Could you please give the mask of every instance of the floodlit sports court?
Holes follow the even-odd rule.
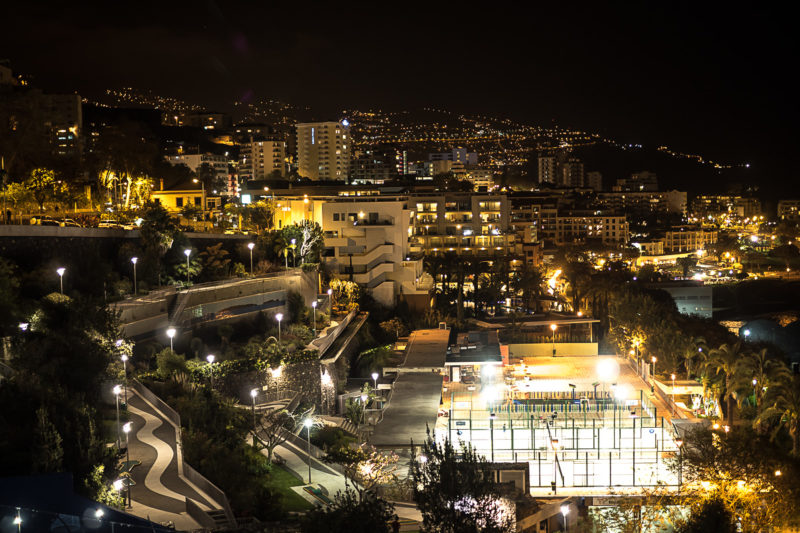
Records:
[[[498,462],[529,462],[531,487],[579,488],[638,487],[660,485],[679,486],[679,476],[668,470],[664,460],[679,453],[668,407],[652,402],[649,387],[622,358],[599,356],[574,357],[524,357],[520,363],[505,366],[485,365],[480,369],[480,383],[447,383],[443,390],[443,411],[437,422],[437,437],[449,436],[452,441],[469,443],[488,459]]]

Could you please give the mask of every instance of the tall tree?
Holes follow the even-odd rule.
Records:
[[[413,497],[423,517],[423,532],[456,533],[474,531],[496,533],[513,531],[513,519],[504,506],[490,472],[488,462],[468,444],[462,444],[460,450],[455,448],[449,440],[439,443],[428,433],[428,437],[421,447],[419,456],[411,463],[411,476],[413,483]]]
[[[726,417],[728,426],[733,427],[734,411],[738,395],[742,388],[741,360],[746,357],[741,341],[730,344],[723,344],[717,349],[711,351],[705,364],[705,371],[716,376],[722,377],[722,382],[719,391],[719,403],[726,402]]]
[[[764,398],[764,403],[766,407],[756,420],[760,423],[770,423],[774,425],[775,429],[773,436],[783,427],[787,428],[792,441],[792,453],[795,457],[800,456],[800,376],[795,375],[790,378],[786,377],[768,388]]]
[[[521,268],[515,271],[511,284],[515,291],[521,294],[524,305],[528,310],[532,310],[534,313],[538,311],[538,300],[541,296],[544,277],[540,269],[534,266],[524,263]]]
[[[34,439],[32,445],[32,464],[33,472],[38,473],[44,473],[59,472],[62,468],[64,452],[62,445],[63,440],[57,429],[50,420],[47,410],[41,406],[36,412],[36,424],[34,430]]]
[[[302,521],[301,530],[306,533],[389,533],[389,521],[395,516],[393,505],[380,497],[373,491],[368,490],[360,492],[348,488],[343,492],[337,492],[331,504],[326,507],[317,507],[306,514]]]

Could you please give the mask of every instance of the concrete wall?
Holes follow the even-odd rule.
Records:
[[[509,353],[509,357],[530,357],[553,356],[553,343],[527,343],[525,344],[508,344]],[[557,356],[598,356],[598,343],[555,343],[556,353]]]
[[[24,225],[0,225],[0,237],[39,237],[78,238],[121,238],[138,239],[140,235],[139,229],[127,230],[115,228],[94,228]],[[191,239],[236,240],[252,241],[254,237],[247,235],[186,232],[186,237]]]

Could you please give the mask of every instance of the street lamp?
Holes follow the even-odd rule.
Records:
[[[185,256],[186,254],[187,268],[187,286],[190,282],[190,271],[189,273],[190,265],[190,261],[191,249],[185,249],[184,252]]]
[[[675,442],[678,448],[679,466],[679,490],[682,484],[682,450],[683,440],[678,438]]]
[[[377,380],[379,376],[378,372],[373,372],[371,375],[372,378],[374,382],[374,388],[377,389]]]
[[[674,373],[671,374],[672,386],[672,410],[673,418],[675,415],[675,377],[676,377]]]
[[[333,310],[333,299],[332,301],[333,295],[332,297],[333,293],[332,287],[327,290],[327,293],[329,297],[329,302],[330,312],[332,316]]]
[[[316,300],[312,302],[313,318],[313,333],[315,339],[317,334],[316,329],[316,314],[317,302]]]
[[[754,403],[757,407],[757,379],[755,378],[753,378],[752,383],[754,391]]]
[[[206,356],[206,359],[209,365],[213,364],[213,363],[215,359],[215,355],[211,354],[210,354]]]
[[[116,409],[117,427],[117,446],[119,451],[121,448],[120,422],[119,401],[119,396],[122,392],[122,388],[118,385],[115,385],[112,390],[115,396]]]
[[[252,405],[253,427],[253,447],[257,446],[256,445],[256,421],[255,404],[256,398],[258,394],[258,390],[254,388],[255,389],[251,389],[250,393],[252,400]]]
[[[21,509],[17,508],[17,515],[13,520],[13,524],[18,526],[18,533],[20,533],[21,529],[22,519],[20,515],[20,510]]]
[[[56,270],[57,273],[60,277],[60,293],[63,294],[63,276],[65,272],[66,269],[63,267],[61,267]]]
[[[278,323],[278,339],[279,343],[281,339],[281,322],[283,318],[283,314],[278,312],[275,316],[275,317]]]
[[[550,328],[552,332],[552,357],[556,357],[555,337],[555,333],[557,329],[558,326],[556,324],[552,324],[551,323]]]
[[[368,397],[365,393],[361,395],[362,409],[362,423],[365,423],[365,418],[366,404]]]
[[[305,418],[304,425],[307,429],[307,441],[308,445],[307,452],[308,458],[307,456],[308,464],[309,484],[311,484],[311,465],[310,442],[310,430],[313,423],[312,418]]]
[[[564,521],[564,525],[565,531],[568,531],[568,528],[567,517],[570,511],[570,507],[569,504],[562,504],[560,507],[560,511],[563,517]]]
[[[128,357],[126,354],[122,354],[121,359],[123,363],[124,375],[124,401],[127,410],[127,363]]]
[[[296,268],[296,239],[292,238],[294,239],[291,239],[291,245],[293,252],[293,267]]]
[[[136,266],[138,261],[138,257],[133,257],[132,256],[131,261],[133,265],[134,283],[134,294],[137,295],[138,293],[137,279]]]
[[[255,243],[251,242],[246,246],[249,248],[250,256],[250,270],[251,276],[253,273],[253,250],[255,246]]]
[[[126,438],[126,460],[129,473],[131,470],[130,460],[129,441],[129,434],[132,429],[132,423],[129,421],[124,424],[122,429],[125,434]],[[128,496],[128,508],[131,508],[131,497],[130,493],[131,481],[129,478],[127,490]]]
[[[173,339],[176,334],[176,329],[172,327],[171,327],[166,330],[166,333],[170,340],[170,350],[174,352],[173,345]]]
[[[653,382],[655,381],[655,365],[657,361],[657,357],[656,356],[652,356],[651,359],[652,364],[652,368],[651,370]]]

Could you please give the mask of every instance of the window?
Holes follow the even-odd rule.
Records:
[[[335,221],[339,221],[339,215],[338,213],[334,213],[333,216],[333,220]]]
[[[183,202],[184,199],[182,197],[178,197],[177,199],[176,197],[176,207],[183,207],[184,203]]]

